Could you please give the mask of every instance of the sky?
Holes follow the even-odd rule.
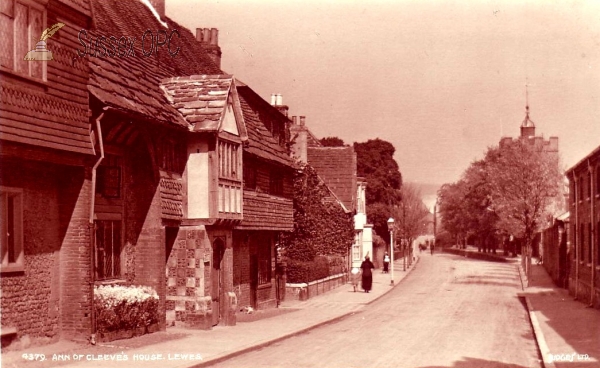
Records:
[[[405,181],[441,184],[456,181],[473,160],[482,158],[487,147],[497,144],[502,135],[516,137],[525,115],[526,85],[531,118],[536,125],[536,135],[559,136],[559,148],[564,168],[570,167],[600,145],[600,0],[548,1],[444,1],[422,0],[407,1],[255,0],[166,0],[166,14],[186,28],[218,28],[223,70],[247,84],[269,102],[272,93],[281,93],[291,115],[306,115],[306,124],[318,138],[336,136],[349,143],[378,138],[391,142],[396,148],[395,158]]]

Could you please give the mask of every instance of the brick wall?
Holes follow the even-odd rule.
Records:
[[[19,160],[2,161],[2,169],[0,173],[0,185],[10,187],[23,188],[23,236],[25,260],[25,272],[3,273],[0,282],[2,293],[1,303],[2,319],[2,325],[17,327],[20,334],[43,335],[47,334],[53,336],[57,334],[58,320],[56,313],[51,318],[47,318],[49,314],[52,272],[55,259],[55,251],[59,249],[58,236],[58,203],[56,182],[53,178],[55,167],[45,167]]]
[[[256,290],[252,290],[252,279],[250,263],[251,257],[257,255],[259,247],[271,247],[271,254],[275,255],[274,244],[274,238],[278,232],[270,231],[234,231],[233,262],[233,288],[237,296],[239,307],[252,306],[261,309],[276,307],[275,270],[274,258],[272,258],[271,270],[271,284],[263,285],[258,286]],[[251,295],[255,292],[255,296]]]
[[[212,256],[210,243],[204,226],[187,226],[179,228],[172,248],[168,256],[167,266],[166,295],[166,320],[168,325],[184,325],[187,313],[201,310],[205,307],[198,303],[198,297],[203,297],[211,294],[206,291],[206,286],[210,284],[210,279],[205,278],[206,267],[210,270],[210,260]]]
[[[127,267],[126,272],[128,281],[136,285],[144,285],[153,287],[159,295],[159,314],[163,317],[160,324],[164,326],[166,288],[165,283],[165,266],[166,262],[165,245],[165,227],[162,222],[162,214],[160,193],[157,180],[148,154],[142,145],[131,149],[127,158],[124,173],[125,197],[125,239],[124,244],[127,257]]]
[[[17,327],[19,335],[59,338],[61,330],[60,326],[61,316],[65,334],[69,334],[78,326],[84,328],[89,327],[89,316],[84,315],[89,309],[89,299],[82,293],[89,288],[87,274],[67,269],[66,265],[74,266],[81,264],[89,268],[89,232],[88,222],[89,204],[86,200],[90,195],[79,198],[81,192],[86,190],[83,168],[67,168],[51,164],[30,162],[18,159],[3,159],[1,165],[0,186],[23,188],[23,218],[24,272],[2,274],[0,281],[2,296],[0,300],[2,313],[2,325]],[[87,310],[76,310],[72,306],[81,306]],[[63,288],[58,287],[63,279]],[[72,279],[64,279],[72,275]]]

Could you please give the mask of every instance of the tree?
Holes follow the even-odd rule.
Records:
[[[390,205],[396,204],[399,200],[398,191],[402,185],[402,176],[399,170],[399,166],[393,157],[395,150],[394,146],[389,142],[379,139],[375,139],[362,143],[354,143],[354,148],[357,155],[357,175],[361,177],[365,177],[367,181],[366,199],[367,205],[375,203],[382,203]]]
[[[421,198],[421,194],[418,188],[414,184],[405,183],[400,190],[401,201],[394,209],[394,216],[396,228],[396,233],[399,239],[405,239],[408,244],[412,244],[413,240],[425,232],[427,217],[430,213]]]
[[[488,162],[491,196],[491,209],[499,216],[499,227],[508,233],[524,239],[527,249],[531,248],[535,233],[540,230],[540,226],[559,191],[562,176],[559,169],[558,159],[556,155],[547,153],[525,140],[516,140],[509,144],[489,149],[484,160]]]
[[[323,146],[328,147],[342,147],[346,146],[346,145],[343,140],[338,137],[327,137],[320,139],[320,142]]]

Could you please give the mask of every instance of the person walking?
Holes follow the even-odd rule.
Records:
[[[374,269],[374,265],[373,264],[370,260],[369,256],[367,255],[362,263],[360,267],[362,270],[362,286],[363,290],[367,293],[371,290],[372,286],[372,269]]]
[[[383,273],[389,273],[389,269],[390,257],[388,253],[389,252],[385,252],[385,254],[383,260]]]
[[[431,242],[430,245],[430,250],[432,256],[434,254],[434,250],[435,246],[433,242]]]

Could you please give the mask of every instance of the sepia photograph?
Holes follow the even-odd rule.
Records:
[[[600,368],[600,0],[0,0],[0,368],[127,368],[270,367],[531,368]]]

